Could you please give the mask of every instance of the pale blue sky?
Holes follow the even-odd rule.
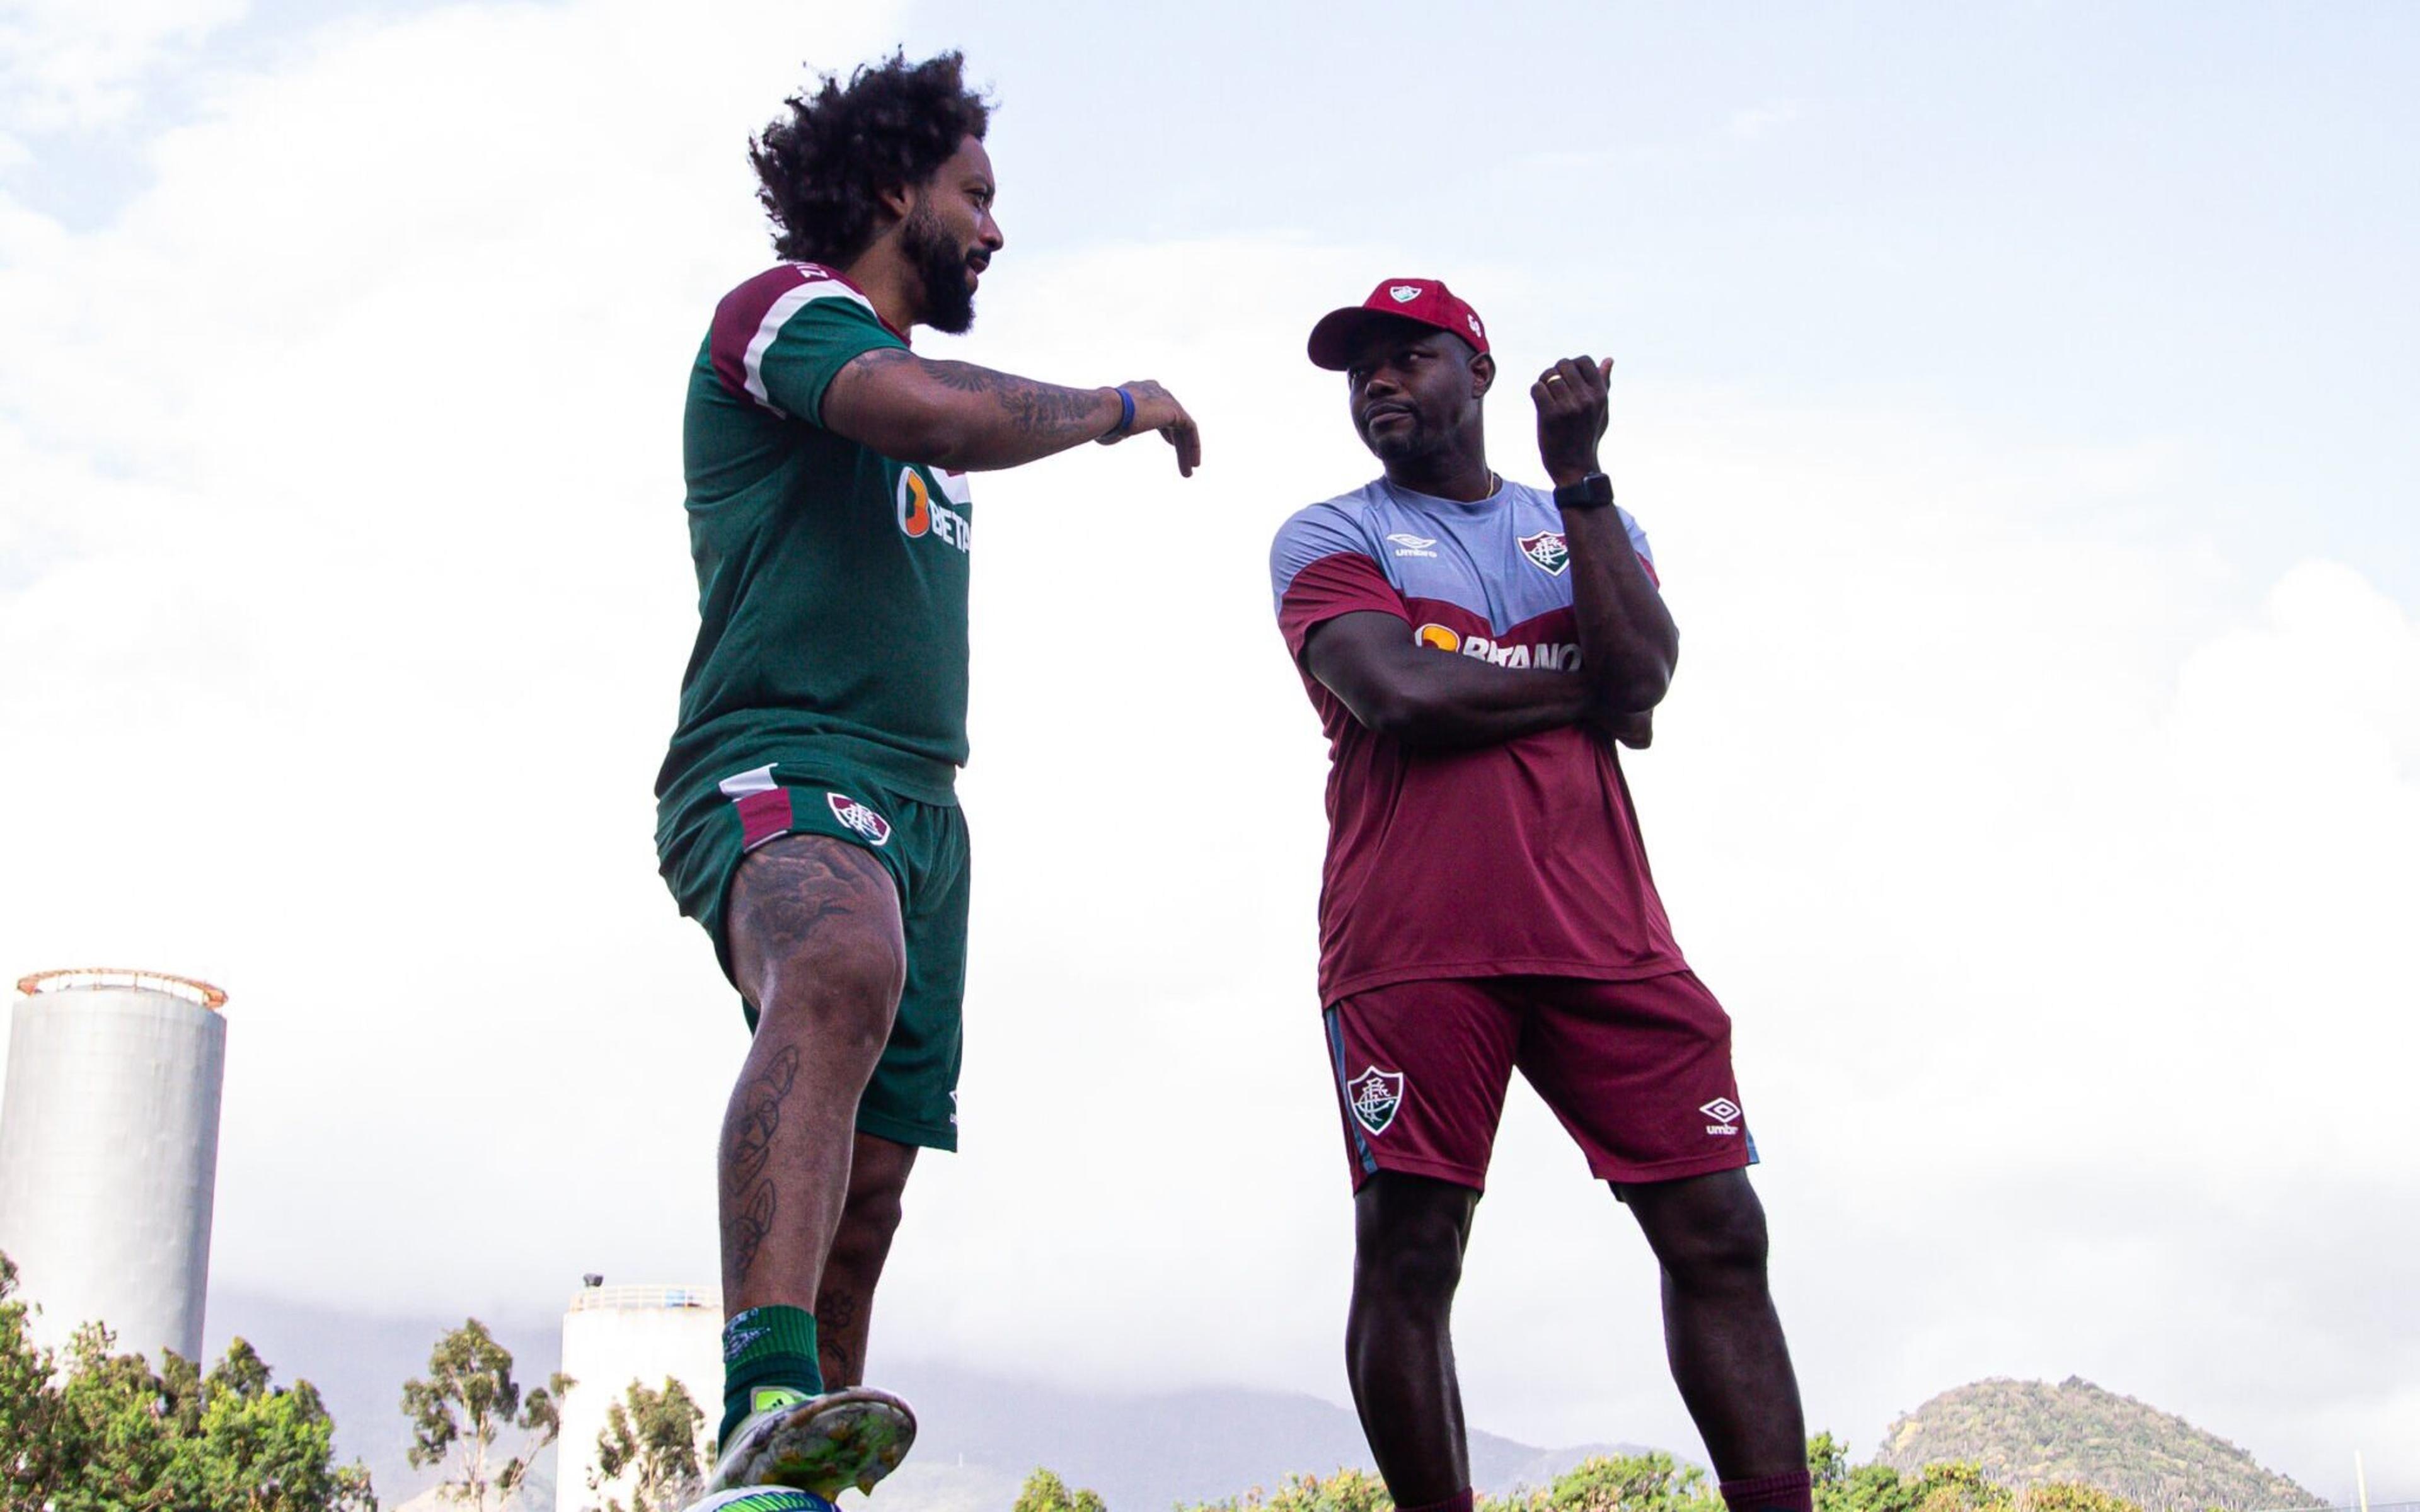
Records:
[[[2229,551],[2274,561],[2315,552],[2360,563],[2407,604],[2420,603],[2420,305],[2407,281],[2420,262],[2420,10],[2408,6],[2095,5],[1708,7],[1600,4],[1124,7],[1101,0],[1035,13],[1005,7],[918,5],[905,30],[912,49],[959,44],[1001,94],[1002,215],[1013,238],[1187,237],[1275,228],[1401,245],[1405,262],[1450,276],[1458,261],[1516,258],[1543,281],[1574,289],[1580,340],[1613,341],[1635,369],[1809,405],[1877,402],[2065,442],[2171,441],[2187,456],[2164,500],[2173,530],[2211,530]]]
[[[2408,605],[2420,601],[2420,302],[2405,282],[2420,261],[2420,11],[2402,4],[1835,6],[1733,9],[1631,4],[1149,6],[1078,0],[1044,8],[912,3],[894,32],[913,53],[960,46],[1005,105],[996,127],[1005,224],[1020,249],[1280,231],[1401,246],[1405,262],[1449,277],[1458,261],[1516,258],[1544,283],[1570,287],[1583,340],[1615,343],[1634,369],[1806,403],[1884,403],[2086,444],[2160,440],[2186,454],[2164,501],[2170,529],[2211,532],[2231,556],[2277,560],[2316,553],[2351,562]],[[10,175],[23,200],[79,228],[104,222],[145,179],[142,145],[205,100],[209,68],[263,66],[309,25],[435,9],[421,4],[267,0],[197,47],[189,65],[147,75],[143,109],[99,128],[23,132],[34,158]]]

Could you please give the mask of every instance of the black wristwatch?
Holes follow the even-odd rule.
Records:
[[[1602,471],[1589,473],[1575,483],[1559,486],[1553,492],[1554,502],[1562,510],[1586,510],[1606,508],[1614,504],[1614,493],[1610,479]]]

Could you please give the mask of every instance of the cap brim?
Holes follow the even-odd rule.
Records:
[[[1447,329],[1419,318],[1388,311],[1373,309],[1363,304],[1336,309],[1321,318],[1311,332],[1307,348],[1310,361],[1318,367],[1337,372],[1348,368],[1352,348],[1362,334],[1376,326],[1392,324],[1429,330]]]

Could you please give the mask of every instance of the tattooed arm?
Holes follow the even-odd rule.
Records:
[[[928,361],[896,347],[866,351],[840,370],[825,392],[821,420],[827,428],[891,457],[959,471],[994,470],[1018,466],[1107,436],[1122,416],[1122,406],[1115,388],[1078,389],[1048,384],[962,363]],[[1130,434],[1157,430],[1176,447],[1180,471],[1187,476],[1200,460],[1199,430],[1182,406],[1157,383],[1146,380],[1125,384],[1137,409]]]

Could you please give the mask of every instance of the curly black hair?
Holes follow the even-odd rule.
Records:
[[[910,65],[899,50],[880,64],[860,66],[845,88],[828,73],[811,99],[805,92],[786,100],[787,116],[771,122],[750,145],[750,157],[760,180],[758,197],[773,225],[776,254],[785,259],[845,265],[865,250],[879,230],[879,191],[926,182],[969,137],[984,138],[991,104],[963,85],[961,54],[954,51]]]

